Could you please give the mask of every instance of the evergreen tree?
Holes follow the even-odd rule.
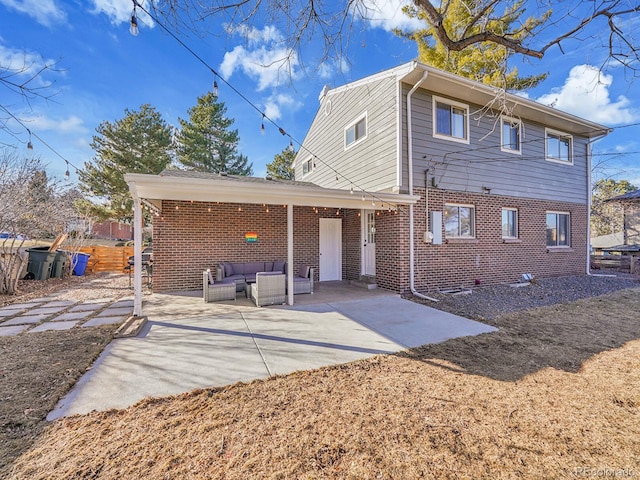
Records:
[[[139,111],[125,110],[125,116],[113,123],[106,121],[100,124],[96,130],[98,134],[94,136],[91,145],[95,152],[95,158],[90,162],[85,162],[84,169],[78,173],[82,190],[107,200],[107,205],[101,208],[104,217],[110,217],[129,222],[133,217],[131,199],[128,186],[124,179],[124,173],[137,173],[158,174],[170,165],[172,148],[171,129],[162,118],[161,114],[152,106],[146,104],[141,106]]]
[[[289,180],[294,180],[294,171],[293,162],[296,156],[296,151],[293,149],[288,147],[274,156],[274,160],[266,165],[267,169],[267,174],[274,178]]]
[[[188,110],[189,120],[179,119],[181,129],[177,135],[177,161],[188,170],[217,173],[222,172],[238,175],[252,175],[252,164],[248,163],[247,157],[237,153],[237,147],[239,140],[238,131],[230,129],[235,120],[225,117],[226,108],[223,102],[219,101],[215,93],[209,92],[197,98],[197,104]]]
[[[400,35],[416,41],[419,53],[418,60],[422,63],[478,81],[485,84],[505,89],[518,91],[533,87],[546,78],[546,73],[532,76],[520,77],[517,68],[510,68],[507,64],[509,57],[515,53],[499,43],[489,42],[476,43],[460,51],[449,50],[437,37],[434,27],[430,25],[424,11],[415,7],[405,7],[404,12],[412,18],[417,18],[425,21],[426,28],[413,32],[396,32]],[[479,0],[451,0],[448,4],[447,13],[443,20],[444,27],[455,40],[485,31],[493,32],[500,35],[514,30],[513,24],[519,25],[520,17],[524,11],[522,8],[523,0],[519,1],[508,7],[504,14],[480,23],[474,23],[473,19],[477,16],[484,3]],[[524,41],[536,27],[542,24],[547,20],[549,12],[542,19],[528,18],[517,32],[510,36],[515,40]]]

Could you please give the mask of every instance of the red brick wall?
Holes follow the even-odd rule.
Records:
[[[201,273],[208,268],[214,269],[221,261],[240,262],[287,260],[287,209],[280,205],[223,204],[199,202],[163,201],[161,216],[154,219],[154,291],[162,291],[201,288]],[[336,218],[336,209],[314,209],[310,207],[294,207],[294,272],[302,265],[311,265],[315,270],[315,280],[318,281],[319,247],[319,218]],[[346,279],[349,269],[345,258],[351,258],[353,235],[352,229],[347,221],[347,227],[343,227],[343,262]],[[247,243],[244,235],[248,232],[258,232],[257,243]],[[338,217],[342,218],[347,213],[342,209]]]
[[[475,285],[477,280],[482,284],[512,283],[520,279],[523,273],[530,273],[537,277],[559,276],[585,273],[587,260],[586,239],[587,207],[583,204],[543,201],[521,198],[445,191],[434,189],[429,189],[429,211],[443,211],[445,202],[475,205],[476,241],[445,240],[442,245],[424,244],[423,237],[426,228],[425,191],[424,187],[414,192],[422,197],[415,210],[416,274],[415,281],[417,290],[422,290]],[[565,211],[570,213],[570,240],[571,248],[555,251],[546,247],[546,212],[548,211]],[[502,239],[501,222],[501,211],[503,207],[518,208],[519,238],[517,243],[507,243]]]

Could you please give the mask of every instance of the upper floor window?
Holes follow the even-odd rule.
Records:
[[[550,247],[565,246],[570,246],[570,241],[569,235],[570,229],[570,214],[565,212],[547,212],[546,217],[546,245]]]
[[[465,205],[445,204],[444,216],[445,232],[447,238],[475,238],[475,210],[474,206]]]
[[[564,133],[548,129],[545,130],[546,138],[546,160],[568,163],[573,163],[572,148],[572,136]]]
[[[521,123],[519,120],[512,118],[503,116],[501,119],[501,150],[506,152],[517,153],[521,153]]]
[[[309,158],[302,164],[303,176],[313,171],[314,167],[313,158]]]
[[[366,112],[365,114],[345,129],[345,149],[350,147],[366,138],[367,134],[367,117]]]
[[[510,239],[514,239],[518,238],[518,210],[514,208],[502,208],[502,238]]]
[[[434,123],[433,132],[434,137],[438,137],[461,142],[469,143],[468,120],[469,107],[467,105],[433,96]]]

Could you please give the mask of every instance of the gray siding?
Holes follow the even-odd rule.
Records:
[[[545,126],[529,122],[523,118],[522,143],[522,155],[500,151],[500,117],[492,118],[487,115],[473,115],[481,109],[476,105],[470,105],[470,143],[466,144],[433,137],[432,95],[427,90],[418,89],[412,97],[413,127],[414,187],[425,186],[425,170],[428,169],[428,182],[431,187],[432,181],[441,189],[478,193],[483,191],[482,186],[491,188],[491,194],[580,203],[587,203],[587,139],[573,135],[573,165],[556,163],[545,160]],[[402,113],[403,171],[402,191],[408,189],[407,159],[408,155],[406,113]],[[409,88],[404,84],[402,98],[403,112],[406,112],[406,98]]]
[[[348,189],[353,186],[355,190],[380,191],[391,190],[397,186],[397,84],[395,76],[342,89],[325,96],[295,161],[295,179],[308,181],[324,187]],[[344,132],[346,127],[367,112],[367,138],[345,150],[344,145]],[[311,173],[303,176],[302,163],[312,156],[310,152],[319,158],[315,159],[316,169]],[[327,102],[331,102],[330,109]]]

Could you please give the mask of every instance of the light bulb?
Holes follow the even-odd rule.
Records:
[[[289,151],[293,153],[294,151],[294,147],[292,141],[293,140],[290,140],[289,147],[288,146]]]
[[[213,93],[214,97],[218,97],[219,90],[218,87],[217,80],[214,79],[213,86]]]
[[[130,23],[130,27],[129,31],[133,36],[137,36],[139,32],[138,24],[136,16],[134,11],[131,17]]]
[[[33,150],[33,146],[31,141],[28,141],[27,145],[27,149],[29,150]]]

